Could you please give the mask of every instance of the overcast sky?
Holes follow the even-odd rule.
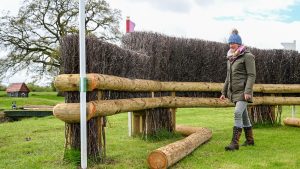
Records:
[[[126,16],[130,16],[131,20],[136,23],[136,30],[160,32],[169,35],[179,37],[197,38],[202,39],[223,42],[233,28],[238,28],[244,44],[260,48],[277,48],[282,49],[281,42],[289,42],[298,41],[297,50],[300,50],[300,0],[244,0],[240,1],[234,0],[110,0],[111,7],[122,10],[123,19],[122,26],[124,32],[124,21]]]
[[[131,20],[136,24],[135,30],[140,31],[150,31],[163,33],[172,36],[190,38],[194,38],[222,42],[227,38],[232,28],[238,28],[244,44],[253,47],[271,49],[275,48],[282,49],[281,42],[290,42],[297,41],[297,50],[300,51],[300,0],[244,0],[240,1],[234,0],[107,0],[111,7],[121,10],[123,19],[120,26],[123,32],[125,32],[125,22],[126,16],[130,16]],[[16,14],[21,4],[22,0],[0,1],[0,10],[10,10],[12,14]],[[9,82],[24,81],[24,78],[13,79],[5,81]]]

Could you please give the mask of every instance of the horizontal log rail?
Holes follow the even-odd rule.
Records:
[[[147,159],[148,164],[151,169],[164,169],[169,167],[177,162],[192,152],[198,147],[202,144],[206,142],[212,137],[212,133],[210,129],[200,127],[196,127],[182,126],[178,125],[177,127],[176,125],[176,131],[183,134],[189,136],[183,139],[167,145],[163,147],[159,148],[155,150],[150,153]]]
[[[107,116],[125,112],[137,111],[142,110],[156,108],[176,108],[199,107],[233,107],[234,105],[228,100],[223,101],[217,98],[204,98],[182,97],[177,97],[168,96],[164,97],[144,98],[121,99],[113,100],[103,100],[91,101],[87,103],[87,120],[97,116]],[[58,118],[68,123],[76,123],[80,121],[80,103],[62,103],[56,105],[53,110],[53,114]],[[252,105],[300,105],[300,97],[277,97],[266,96],[262,97],[254,97]]]
[[[87,74],[87,91],[92,91],[96,89],[101,90],[133,91],[135,92],[139,91],[142,92],[171,91],[184,91],[186,92],[191,91],[214,92],[220,92],[223,86],[223,83],[197,82],[163,82],[151,80],[136,79],[132,79],[114,76],[110,75],[98,74],[90,73],[92,74]],[[300,84],[254,84],[254,92],[269,93],[300,93]],[[60,91],[79,91],[79,85],[80,79],[79,74],[63,74],[56,77],[54,84],[56,88]]]

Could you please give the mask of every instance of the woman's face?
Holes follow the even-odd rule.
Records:
[[[230,43],[229,46],[230,44],[230,49],[234,52],[238,49],[240,45],[235,43]]]

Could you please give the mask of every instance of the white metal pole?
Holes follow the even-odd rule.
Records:
[[[294,118],[296,113],[296,110],[295,105],[292,105],[292,118]]]
[[[128,112],[128,136],[131,137],[132,135],[132,116],[133,112]]]
[[[85,0],[79,0],[79,35],[80,55],[80,126],[81,146],[81,167],[82,169],[86,169],[87,167],[87,131],[86,123],[87,125],[86,116],[86,55],[85,34]]]

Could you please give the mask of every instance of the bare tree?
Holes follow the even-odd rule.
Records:
[[[50,74],[54,75],[59,72],[60,64],[59,42],[63,36],[74,33],[78,33],[78,1],[70,0],[24,0],[23,4],[20,9],[17,16],[10,16],[8,13],[4,16],[0,17],[0,45],[9,52],[6,57],[0,59],[0,78],[3,78],[8,71],[10,75],[24,69],[26,69],[37,76],[40,75]],[[120,38],[119,23],[121,16],[120,11],[115,9],[111,9],[108,3],[104,0],[87,0],[86,5],[86,30],[87,34],[91,34],[101,39],[109,41],[116,41]]]

